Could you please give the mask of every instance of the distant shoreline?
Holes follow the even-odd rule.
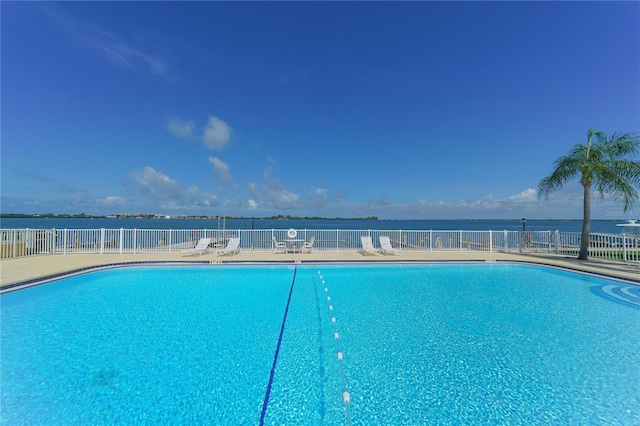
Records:
[[[140,219],[195,220],[215,220],[222,218],[229,220],[274,220],[327,221],[376,221],[380,220],[387,221],[417,221],[426,220],[449,221],[513,221],[522,222],[521,218],[471,218],[467,219],[455,218],[425,219],[381,219],[375,216],[365,217],[311,217],[307,216],[301,217],[297,216],[281,215],[261,217],[241,216],[211,216],[195,215],[191,216],[183,215],[155,215],[150,214],[132,215],[97,215],[75,214],[33,214],[11,213],[0,213],[0,219],[126,219]],[[541,219],[531,218],[526,218],[527,221],[545,221],[552,222],[575,221],[582,221],[582,218],[571,218],[555,219],[545,218]],[[600,221],[619,222],[626,219],[621,218],[595,219],[591,218],[591,221]]]
[[[33,214],[11,213],[1,213],[0,218],[6,219],[10,218],[31,219],[168,219],[209,220],[221,218],[230,219],[255,220],[361,220],[378,220],[377,216],[361,217],[311,217],[307,216],[303,217],[284,215],[261,217],[233,216],[177,215],[163,215],[151,214],[129,215],[100,215],[74,214]]]
[[[541,231],[558,230],[564,232],[580,232],[584,223],[579,219],[562,219],[548,220],[528,219],[524,221],[518,218],[506,219],[393,219],[359,220],[353,219],[341,220],[331,219],[301,220],[289,219],[243,218],[237,219],[228,217],[224,219],[178,219],[154,218],[143,220],[132,217],[117,219],[101,217],[44,217],[35,215],[24,217],[6,217],[0,220],[0,229],[58,229],[67,228],[78,229],[99,228],[112,229],[116,228],[139,229],[305,229],[327,230],[350,229],[391,230],[395,229],[416,230],[420,229],[445,230],[515,230]],[[616,226],[623,220],[603,220],[593,219],[591,223],[591,232],[620,233],[620,228]]]

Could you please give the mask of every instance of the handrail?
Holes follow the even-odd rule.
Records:
[[[101,229],[0,229],[0,259],[49,254],[91,253],[98,254],[177,253],[184,249],[192,247],[201,237],[211,237],[214,242],[225,241],[232,235],[241,237],[240,250],[254,252],[272,252],[273,240],[282,241],[290,240],[287,229],[122,229]],[[409,230],[401,229],[383,230],[361,229],[297,229],[297,238],[306,240],[315,237],[314,252],[356,252],[360,247],[360,236],[371,236],[375,248],[379,246],[379,236],[388,236],[393,246],[401,252],[519,252],[523,253],[538,252],[577,255],[580,246],[581,232],[542,231],[472,230]],[[590,233],[589,257],[640,263],[640,236],[623,234]]]

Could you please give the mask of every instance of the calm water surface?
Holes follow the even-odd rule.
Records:
[[[334,229],[423,230],[522,230],[522,223],[521,219],[507,220],[379,220],[375,221],[359,220],[278,220],[254,219],[226,219],[226,229]],[[55,219],[42,218],[40,219],[1,219],[0,228],[95,229],[122,229],[218,229],[218,220],[190,219]],[[581,220],[526,220],[527,231],[543,231],[580,232],[582,225]],[[591,231],[605,233],[619,233],[623,230],[616,225],[625,220],[592,220]]]
[[[638,286],[545,268],[517,265],[489,265],[319,266],[126,268],[90,273],[0,296],[1,315],[0,424],[259,424],[262,413],[266,424],[348,424],[342,397],[342,377],[336,355],[338,344],[344,355],[344,376],[351,395],[350,411],[354,424],[539,424],[640,425],[640,309],[607,296],[614,293],[640,299]]]

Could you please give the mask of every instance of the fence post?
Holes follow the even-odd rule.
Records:
[[[105,233],[105,228],[101,228],[100,241],[100,249],[99,253],[102,254],[104,254]]]
[[[24,245],[24,256],[27,256],[29,253],[30,255],[28,247],[29,245],[29,235],[30,231],[27,227],[22,235],[22,241]]]
[[[626,234],[624,233],[622,233],[622,237],[623,255],[623,261],[626,262],[627,262],[627,258],[626,243]]]
[[[63,231],[63,254],[66,254],[67,246],[67,236],[68,232],[66,227]]]
[[[17,257],[17,246],[18,234],[18,230],[14,230],[13,233],[12,255],[13,258]]]
[[[123,254],[123,242],[124,234],[124,230],[121,226],[119,234],[119,253],[122,254]]]
[[[519,251],[521,254],[524,250],[524,240],[525,234],[524,236],[524,231],[518,232],[519,236],[520,234],[519,245]]]
[[[493,243],[492,234],[492,230],[489,230],[489,252],[492,253],[493,251]]]

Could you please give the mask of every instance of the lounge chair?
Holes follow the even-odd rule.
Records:
[[[284,241],[277,241],[275,237],[272,237],[273,245],[273,251],[274,253],[279,252],[286,253],[287,249],[286,244]]]
[[[181,250],[183,256],[196,255],[200,255],[209,252],[209,246],[211,242],[211,238],[201,238],[195,247],[190,249]]]
[[[306,241],[304,242],[300,248],[300,252],[303,253],[311,253],[315,239],[315,236],[312,236],[308,242]]]
[[[385,255],[388,254],[398,254],[399,250],[393,247],[392,247],[389,236],[379,236],[380,246],[381,244],[380,253]]]
[[[378,250],[374,248],[372,240],[373,239],[369,236],[361,236],[361,241],[362,247],[360,251],[363,255],[366,255],[371,254],[376,255],[378,254]]]
[[[230,237],[226,247],[221,249],[216,250],[216,255],[232,255],[238,253],[239,253],[240,249],[239,250],[240,238],[238,237],[232,237],[231,239]]]

